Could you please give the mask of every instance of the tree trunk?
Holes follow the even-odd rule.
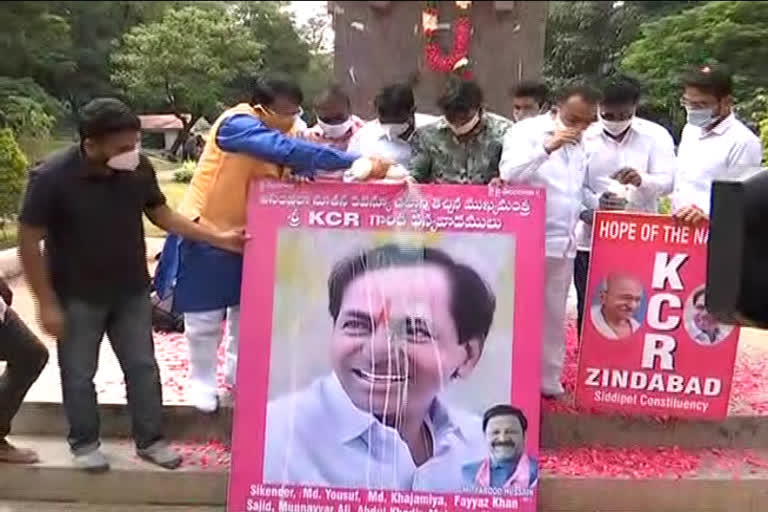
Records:
[[[200,119],[201,115],[194,114],[190,117],[188,122],[181,116],[176,115],[183,122],[183,127],[170,149],[169,151],[173,156],[177,156],[179,150],[183,145],[186,141],[194,124]]]

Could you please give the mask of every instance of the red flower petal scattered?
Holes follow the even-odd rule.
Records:
[[[734,415],[750,415],[761,416],[768,415],[768,387],[766,383],[768,379],[768,347],[744,346],[739,347],[732,384],[729,414]],[[563,374],[563,384],[566,390],[566,396],[557,400],[542,400],[542,408],[545,412],[577,414],[581,413],[596,414],[608,414],[604,412],[593,410],[584,410],[576,407],[573,396],[576,382],[578,362],[578,341],[575,318],[571,318],[567,321],[566,330],[566,359]],[[653,419],[662,424],[672,421],[672,418],[658,416]]]

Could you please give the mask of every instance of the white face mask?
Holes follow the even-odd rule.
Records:
[[[403,123],[395,123],[381,124],[382,128],[387,135],[390,140],[398,137],[407,132],[410,127],[410,123],[407,122]]]
[[[480,120],[480,112],[478,111],[468,122],[460,126],[455,126],[448,121],[449,128],[453,131],[455,135],[464,135],[472,131],[476,127]]]
[[[632,122],[632,118],[627,120],[619,121],[610,121],[606,120],[601,117],[600,121],[604,130],[608,133],[612,135],[617,136],[621,134],[625,131],[631,126]]]
[[[344,137],[349,131],[352,125],[352,120],[348,119],[342,123],[338,124],[328,124],[324,122],[318,118],[317,121],[318,126],[320,127],[323,133],[327,138],[336,139]]]
[[[106,164],[109,167],[115,170],[122,171],[135,171],[140,162],[140,150],[138,146],[130,151],[116,155],[109,159]]]

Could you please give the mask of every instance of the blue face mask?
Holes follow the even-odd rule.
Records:
[[[687,116],[687,122],[692,125],[697,127],[704,128],[709,126],[716,121],[717,118],[712,109],[700,109],[686,108]]]

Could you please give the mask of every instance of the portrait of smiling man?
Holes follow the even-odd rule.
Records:
[[[329,348],[332,372],[316,379],[306,388],[274,399],[268,404],[264,480],[273,483],[410,490],[460,489],[461,484],[460,465],[487,452],[480,417],[441,401],[440,394],[454,382],[468,378],[480,360],[496,309],[496,296],[476,270],[457,261],[440,249],[389,244],[356,252],[336,263],[328,279],[328,310],[333,327]]]
[[[642,303],[644,293],[642,283],[637,279],[627,274],[612,274],[607,277],[602,285],[599,298],[599,303],[593,306],[591,312],[593,324],[599,333],[607,338],[616,340],[626,338],[633,334],[640,328],[640,324],[635,317]]]
[[[483,416],[483,430],[487,440],[489,456],[479,461],[466,464],[461,468],[465,483],[472,488],[505,488],[516,487],[528,489],[534,487],[538,481],[538,464],[536,460],[525,453],[525,445],[528,426],[528,421],[524,413],[519,409],[510,405],[501,404],[488,409]]]

